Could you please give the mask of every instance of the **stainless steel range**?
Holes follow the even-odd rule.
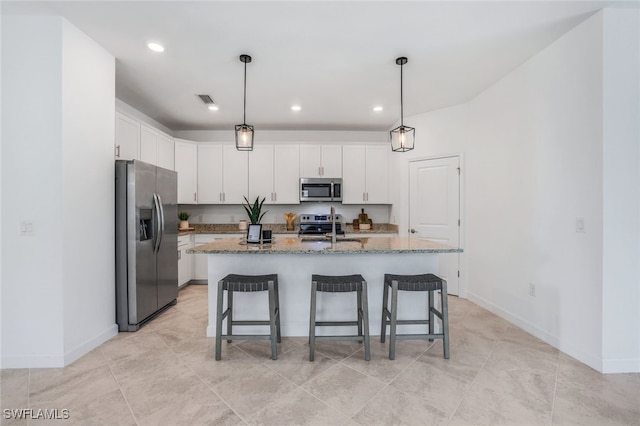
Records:
[[[302,214],[300,217],[300,229],[299,234],[324,234],[332,232],[332,218],[331,214]],[[336,234],[343,235],[344,231],[342,228],[342,217],[339,213],[335,215],[336,227]]]

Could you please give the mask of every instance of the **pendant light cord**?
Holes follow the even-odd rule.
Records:
[[[403,64],[401,64],[401,105],[401,125],[403,128]]]
[[[247,64],[245,60],[244,65],[244,95],[243,114],[243,124],[246,124],[246,70]]]

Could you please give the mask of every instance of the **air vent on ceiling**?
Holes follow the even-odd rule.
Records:
[[[204,103],[208,105],[213,104],[215,104],[214,100],[208,95],[204,95],[200,94],[202,95],[197,95],[202,101]]]

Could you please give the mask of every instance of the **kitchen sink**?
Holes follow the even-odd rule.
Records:
[[[304,243],[305,242],[331,242],[331,237],[303,237],[300,241]],[[361,239],[355,238],[342,238],[338,237],[335,242],[357,242],[362,243]]]

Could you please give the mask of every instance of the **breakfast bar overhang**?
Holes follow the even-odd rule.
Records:
[[[258,275],[265,274],[278,274],[282,336],[308,336],[312,274],[333,275],[361,274],[369,285],[369,317],[372,335],[379,335],[381,319],[383,278],[385,273],[406,274],[438,273],[438,256],[462,252],[462,249],[419,238],[393,237],[364,238],[339,240],[335,243],[319,238],[292,238],[277,238],[270,244],[247,244],[242,240],[235,238],[224,239],[190,249],[187,253],[199,255],[208,254],[208,281],[210,286],[208,294],[209,316],[207,336],[215,337],[217,296],[215,289],[218,281],[228,274]],[[317,312],[318,318],[328,315],[337,320],[352,320],[356,309],[356,299],[330,293],[320,295],[317,302]],[[268,318],[266,292],[238,294],[234,308],[234,318],[238,320]],[[398,303],[403,308],[397,319],[403,319],[403,314],[414,319],[422,314],[426,318],[426,295],[401,292]],[[347,327],[330,330],[330,334],[349,334],[354,331]],[[242,331],[247,334],[264,332],[264,328],[255,326],[246,328]],[[405,332],[418,332],[421,326],[404,325]],[[323,335],[323,330],[319,330],[317,335]]]

